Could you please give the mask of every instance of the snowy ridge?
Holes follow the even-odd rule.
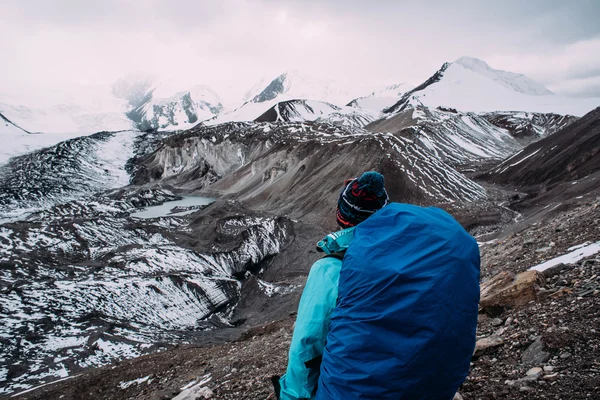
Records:
[[[352,127],[362,127],[375,120],[377,116],[373,113],[368,113],[352,107],[341,107],[328,103],[316,101],[302,100],[293,100],[278,103],[254,120],[257,122],[291,122],[314,121]]]
[[[598,106],[600,99],[596,98],[572,98],[555,95],[540,84],[522,75],[493,69],[483,61],[467,57],[463,57],[452,63],[447,63],[428,80],[413,90],[406,93],[399,102],[384,112],[391,114],[399,112],[409,105],[413,106],[422,105],[432,108],[438,107],[453,108],[466,112],[521,111],[581,116]]]
[[[63,202],[98,191],[123,186],[129,183],[129,175],[125,168],[129,159],[134,156],[134,142],[140,133],[134,130],[114,133],[101,133],[68,140],[55,146],[13,159],[7,164],[0,167],[0,204],[2,208],[0,215],[0,223],[20,217],[27,213],[44,209],[58,203]]]
[[[600,107],[555,133],[529,145],[484,174],[483,177],[501,183],[507,183],[522,187],[526,186],[531,188],[535,187],[543,192],[547,192],[553,187],[562,183],[576,181],[597,172],[600,168],[600,162],[596,155],[600,139]]]

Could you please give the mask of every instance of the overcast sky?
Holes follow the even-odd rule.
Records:
[[[404,82],[418,84],[438,69],[442,63],[467,55],[482,59],[495,68],[526,74],[559,94],[600,97],[600,0],[555,1],[551,0],[454,1],[272,0],[0,0],[0,86],[23,82],[51,86],[73,82],[83,84],[107,84],[131,73],[147,74],[184,82],[208,84],[218,90],[226,85],[235,85],[246,91],[262,77],[270,77],[289,69],[296,69],[316,77],[376,85]]]

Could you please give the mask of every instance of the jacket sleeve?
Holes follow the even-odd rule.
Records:
[[[335,307],[337,299],[339,277],[342,261],[330,257],[321,259],[314,263],[311,269],[300,301],[293,335],[290,347],[288,365],[286,373],[280,380],[281,387],[280,400],[311,399],[315,394],[319,376],[320,358],[322,356],[329,327],[331,313]],[[305,365],[309,361],[309,366]]]

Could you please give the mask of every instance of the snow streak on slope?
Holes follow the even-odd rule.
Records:
[[[362,127],[375,120],[377,116],[372,113],[366,112],[350,107],[339,107],[332,104],[323,102],[306,100],[290,100],[292,101],[279,102],[256,119],[257,122],[291,122],[314,121],[352,127]]]
[[[393,132],[411,139],[420,144],[434,155],[452,166],[459,166],[476,163],[487,160],[500,160],[523,148],[506,129],[495,126],[477,114],[469,113],[463,113],[452,110],[433,109],[421,106],[413,108],[408,106],[401,112],[385,119],[377,121],[366,128],[370,130],[380,132]]]
[[[18,218],[28,213],[50,207],[55,204],[102,190],[123,186],[129,184],[129,176],[125,169],[127,161],[134,155],[134,141],[141,132],[133,131],[112,133],[102,133],[68,140],[55,146],[13,159],[7,164],[0,166],[0,223]]]
[[[428,80],[413,90],[405,94],[400,101],[385,111],[391,113],[400,111],[408,105],[422,105],[434,108],[439,106],[474,112],[511,111],[523,111],[581,116],[596,107],[600,104],[600,98],[572,98],[554,95],[540,84],[522,75],[492,69],[483,61],[467,57],[463,57],[452,63],[447,63]]]

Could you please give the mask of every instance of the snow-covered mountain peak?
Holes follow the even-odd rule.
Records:
[[[484,61],[472,57],[464,56],[450,64],[446,74],[459,74],[460,72],[454,70],[459,66],[488,78],[505,87],[514,91],[529,95],[551,95],[555,94],[539,83],[529,78],[524,75],[500,70],[493,69]]]
[[[556,95],[539,83],[521,74],[494,69],[483,61],[470,57],[462,57],[451,63],[444,63],[441,68],[419,86],[403,95],[401,99],[392,106],[383,111],[388,114],[394,114],[403,110],[408,106],[416,107],[420,105],[432,108],[440,107],[456,109],[465,112],[524,111],[542,113],[550,113],[579,116],[584,115],[600,103],[600,98],[574,98]]]

